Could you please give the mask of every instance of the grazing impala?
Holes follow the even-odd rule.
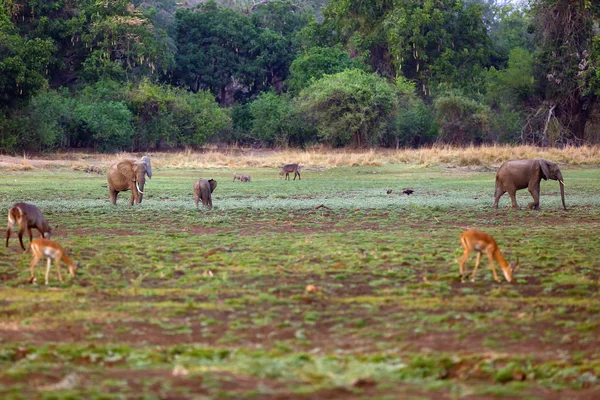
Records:
[[[22,249],[25,250],[22,239],[23,233],[27,230],[31,242],[33,238],[32,235],[32,228],[36,228],[41,233],[43,238],[49,238],[51,234],[51,228],[45,220],[40,211],[35,205],[26,203],[16,203],[10,209],[8,215],[8,226],[6,234],[6,246],[7,248],[12,229],[15,229],[18,224],[19,228],[18,237]]]
[[[32,241],[30,245],[33,257],[30,267],[31,274],[29,282],[33,283],[35,280],[34,270],[36,265],[43,256],[47,256],[47,267],[45,277],[45,284],[48,285],[48,280],[52,259],[56,260],[56,264],[58,273],[59,281],[63,282],[60,270],[60,261],[64,261],[67,265],[70,274],[73,278],[78,267],[67,255],[62,247],[58,244],[47,239],[37,239]]]
[[[495,281],[499,282],[494,265],[494,259],[498,262],[507,281],[511,282],[513,278],[513,274],[518,270],[518,255],[516,262],[509,264],[504,257],[493,237],[491,235],[475,230],[467,230],[460,235],[460,239],[464,252],[459,264],[460,270],[461,282],[464,282],[464,265],[470,253],[474,251],[477,252],[476,264],[472,273],[471,281],[474,282],[476,272],[479,265],[482,252],[487,255],[494,277]]]

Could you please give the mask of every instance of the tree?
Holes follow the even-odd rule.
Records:
[[[301,19],[287,17],[283,20],[284,24],[275,23],[281,10],[275,6],[258,7],[259,13],[254,18],[220,7],[212,0],[193,10],[182,9],[177,11],[175,33],[178,52],[173,73],[175,83],[195,91],[207,89],[211,91],[222,105],[231,105],[237,101],[242,102],[272,87],[279,89],[281,84],[286,77],[295,52],[290,35],[301,26]],[[276,14],[271,18],[266,18],[270,11]],[[284,23],[289,21],[291,28]]]
[[[536,39],[540,50],[535,65],[536,88],[543,100],[536,111],[530,117],[526,139],[542,144],[570,143],[581,144],[585,139],[585,127],[597,102],[600,83],[597,78],[598,60],[592,54],[595,27],[600,17],[600,5],[596,2],[581,0],[532,0],[532,7],[536,32]]]
[[[337,47],[330,48],[320,47],[312,47],[295,59],[290,66],[290,72],[289,77],[286,82],[291,92],[296,93],[307,86],[314,80],[320,79],[324,74],[333,74],[344,71],[346,69],[360,69],[364,70],[368,67],[358,60],[351,60],[348,53]]]
[[[44,71],[49,62],[54,47],[50,40],[37,38],[31,39],[26,39],[20,36],[7,16],[0,7],[0,110],[15,106],[19,103],[25,102],[47,83]]]
[[[396,88],[384,79],[375,74],[368,74],[361,70],[352,69],[332,75],[326,75],[302,91],[299,96],[299,106],[301,110],[307,113],[316,125],[319,133],[325,141],[334,146],[343,146],[350,144],[356,147],[362,147],[375,143],[398,105]]]
[[[489,131],[490,114],[490,109],[486,106],[459,93],[451,92],[437,98],[434,102],[439,130],[439,140],[446,143],[461,145],[471,143],[481,143],[489,140],[487,135]]]

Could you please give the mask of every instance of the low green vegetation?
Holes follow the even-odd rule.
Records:
[[[594,235],[600,228],[600,185],[597,168],[563,168],[568,211],[562,211],[557,181],[542,181],[541,211],[509,209],[508,194],[500,200],[500,209],[493,210],[494,172],[488,169],[385,165],[302,170],[302,181],[283,181],[273,167],[236,170],[253,176],[250,183],[232,182],[233,170],[154,168],[141,206],[128,206],[129,191],[119,195],[116,207],[109,204],[106,177],[60,167],[25,171],[3,170],[0,176],[0,209],[6,210],[17,200],[36,203],[55,230],[53,237],[82,265],[75,278],[60,284],[53,265],[49,285],[28,285],[30,254],[21,252],[15,233],[0,253],[0,396],[4,399],[55,398],[252,398],[257,399],[348,398],[593,398],[599,396],[600,246]],[[519,257],[521,267],[513,283],[495,283],[484,256],[475,283],[460,283],[457,260],[461,254],[458,235],[469,227],[492,234],[509,260]],[[212,211],[194,209],[193,182],[200,177],[217,179]],[[516,196],[523,207],[531,200],[526,190]],[[36,267],[37,282],[43,282],[44,262]],[[415,191],[409,196],[401,193],[406,187]],[[470,271],[474,265],[474,254],[467,263]]]

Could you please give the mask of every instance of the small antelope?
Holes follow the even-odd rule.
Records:
[[[11,234],[11,230],[15,229],[17,224],[19,226],[18,239],[23,250],[26,250],[22,240],[23,233],[27,230],[29,237],[31,243],[32,239],[32,228],[36,228],[44,238],[50,238],[52,229],[51,228],[43,217],[41,212],[35,205],[26,203],[17,203],[9,210],[8,217],[8,225],[6,235],[6,247],[8,247],[9,239]]]
[[[461,282],[464,282],[465,263],[470,253],[474,251],[477,252],[476,264],[472,274],[471,281],[474,282],[477,269],[480,263],[481,253],[486,253],[494,276],[495,281],[499,282],[494,265],[494,259],[498,262],[507,281],[511,282],[513,278],[513,274],[518,270],[518,255],[515,263],[508,263],[504,257],[493,237],[491,235],[475,230],[467,230],[460,235],[460,239],[464,252],[459,265],[460,270]]]
[[[59,281],[63,282],[60,270],[60,260],[64,261],[67,264],[70,275],[74,277],[78,267],[67,255],[63,248],[58,244],[47,239],[37,239],[32,241],[30,245],[33,257],[30,267],[31,274],[29,282],[33,283],[35,280],[34,270],[36,265],[43,256],[47,256],[47,267],[45,277],[45,284],[48,285],[48,280],[52,259],[54,259],[56,263]]]
[[[294,181],[296,178],[296,174],[298,177],[300,181],[301,179],[300,172],[301,168],[303,167],[297,164],[288,164],[283,166],[282,166],[279,174],[281,180],[281,178],[285,173],[285,179],[289,181],[289,174],[293,172],[294,172]]]

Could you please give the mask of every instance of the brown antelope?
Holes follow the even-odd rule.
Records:
[[[17,224],[19,226],[18,239],[23,250],[26,250],[22,240],[23,233],[27,230],[29,237],[31,243],[32,239],[32,228],[36,228],[44,238],[50,238],[52,229],[51,228],[43,217],[41,212],[35,205],[26,203],[17,203],[12,207],[10,209],[8,215],[8,225],[6,235],[6,247],[8,247],[9,238],[11,234],[11,230],[15,229]]]
[[[59,244],[47,239],[36,239],[31,242],[30,245],[33,257],[30,267],[30,278],[29,282],[33,283],[35,280],[34,270],[36,265],[43,256],[47,256],[47,267],[45,277],[45,284],[48,285],[48,280],[52,259],[54,259],[56,263],[59,281],[63,282],[60,270],[60,262],[63,261],[67,264],[69,272],[73,278],[78,267],[67,255],[63,248]]]
[[[483,252],[487,255],[494,277],[495,281],[499,282],[494,265],[494,260],[498,262],[507,281],[511,282],[513,278],[513,274],[518,270],[518,255],[515,263],[508,263],[504,257],[493,237],[491,235],[475,230],[467,230],[460,235],[460,239],[464,252],[459,265],[460,270],[461,282],[464,282],[464,275],[465,270],[464,266],[469,255],[473,251],[477,252],[476,264],[472,273],[471,281],[474,282],[477,269],[480,263],[481,255]]]
[[[293,172],[294,174],[294,181],[296,178],[296,174],[298,177],[300,181],[301,179],[300,172],[301,168],[303,167],[297,164],[288,164],[283,166],[282,166],[279,174],[280,176],[280,180],[285,173],[285,179],[289,181],[289,174]]]

